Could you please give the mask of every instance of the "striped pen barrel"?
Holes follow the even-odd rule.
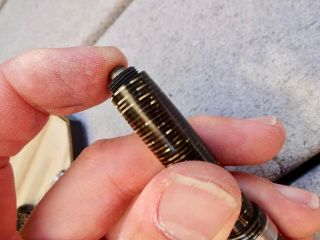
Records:
[[[215,164],[219,164],[214,155],[205,145],[187,121],[174,105],[153,80],[148,76],[146,72],[139,72],[133,67],[126,68],[121,66],[114,69],[111,75],[111,81],[109,88],[112,93],[112,102],[135,131],[142,139],[160,161],[166,166],[183,161],[194,160],[200,160],[210,162]],[[279,240],[283,239],[278,233],[277,229],[264,212],[258,206],[251,202],[243,195],[242,200],[242,208],[238,219],[228,239],[241,240],[247,240],[251,239],[264,240]]]

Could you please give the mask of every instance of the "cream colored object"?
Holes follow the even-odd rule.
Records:
[[[48,122],[42,131],[25,147],[15,156],[10,159],[13,169],[15,177],[15,184],[17,195],[17,206],[20,206],[24,204],[37,204],[39,201],[52,185],[57,174],[62,170],[66,170],[70,166],[72,159],[72,150],[69,123],[66,119],[54,116],[51,116]]]

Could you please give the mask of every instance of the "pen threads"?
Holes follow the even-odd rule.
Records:
[[[168,98],[150,77],[144,72],[138,73],[134,67],[117,67],[111,74],[111,81],[109,88],[112,93],[112,102],[135,131],[161,162],[166,166],[182,161],[193,160],[199,160],[219,164],[210,151],[205,145],[187,121]],[[242,202],[242,207],[240,215],[229,238],[229,239],[240,240],[248,239],[271,240],[281,239],[278,235],[275,227],[263,211],[254,204],[249,201],[243,195]]]

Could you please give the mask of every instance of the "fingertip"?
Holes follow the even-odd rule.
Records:
[[[236,172],[231,173],[236,179],[245,195],[250,199],[264,209],[278,227],[281,233],[290,238],[298,239],[310,236],[320,230],[320,216],[319,199],[315,199],[315,194],[304,190],[282,185],[275,184],[266,179],[244,173]]]
[[[227,171],[218,165],[207,162],[199,161],[185,161],[172,165],[167,168],[160,174],[159,178],[169,177],[175,174],[179,174],[188,176],[197,179],[205,181],[213,182],[218,185],[226,191],[233,195],[241,202],[241,193],[238,185],[236,181],[232,175]],[[163,176],[160,175],[163,174]]]
[[[107,60],[112,62],[112,63],[111,67],[109,64],[111,70],[115,67],[120,65],[123,66],[127,66],[128,64],[127,59],[123,52],[117,47],[113,46],[96,46],[96,48],[100,49],[103,55]]]
[[[230,174],[220,167],[209,163],[194,161],[175,164],[169,167],[158,174],[146,187],[135,202],[122,225],[119,235],[124,238],[133,239],[143,239],[152,236],[153,239],[226,239],[230,232],[238,216],[241,205],[241,194],[236,182]]]
[[[158,219],[157,226],[165,235],[179,239],[186,239],[192,235],[191,239],[226,239],[232,228],[240,210],[241,202],[240,191],[237,184],[231,175],[218,166],[209,163],[195,162],[182,163],[169,169],[167,180],[171,182],[164,190],[161,196],[158,208]]]
[[[282,121],[273,117],[266,117],[254,119],[244,119],[223,117],[211,116],[198,116],[190,119],[191,123],[200,136],[212,151],[217,158],[225,165],[247,165],[261,163],[270,160],[279,152],[283,145],[285,140],[285,130]]]
[[[275,116],[261,116],[263,117],[254,118],[242,119],[247,123],[249,131],[252,130],[253,134],[257,140],[262,139],[266,142],[267,146],[264,148],[268,151],[260,154],[268,157],[267,161],[273,157],[280,151],[284,144],[286,139],[286,131],[285,126],[282,120]],[[260,146],[259,148],[263,149],[264,147]]]

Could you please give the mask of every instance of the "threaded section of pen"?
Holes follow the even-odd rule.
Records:
[[[138,73],[134,67],[127,68],[117,68],[111,75],[112,81],[109,87],[113,94],[112,101],[117,108],[134,130],[162,163],[166,166],[175,163],[188,160],[201,160],[219,164],[186,120],[162,91],[150,77],[144,72]],[[242,207],[240,215],[229,238],[230,239],[244,240],[245,239],[275,240],[278,238],[269,237],[263,232],[269,232],[266,228],[267,216],[260,208],[253,204],[243,195]]]
[[[131,67],[126,69],[113,80],[109,88],[113,93],[112,100],[120,112],[135,131],[142,139],[145,143],[163,164],[167,166],[174,163],[187,160],[204,160],[217,163],[213,158],[210,152],[196,135],[194,131],[187,122],[161,90],[145,72],[139,73]]]

